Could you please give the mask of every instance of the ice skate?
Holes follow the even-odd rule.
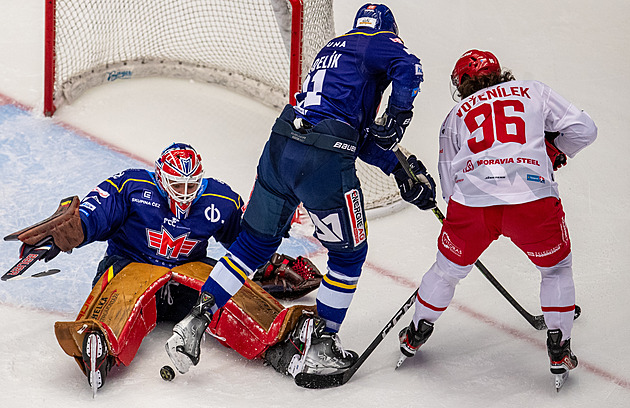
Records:
[[[108,347],[103,334],[97,331],[93,331],[86,334],[83,341],[82,350],[82,357],[85,368],[85,372],[87,376],[88,383],[92,389],[93,397],[96,395],[97,390],[104,385],[106,377],[111,366],[108,357]]]
[[[295,355],[289,365],[288,372],[295,377],[299,373],[304,373],[321,375],[336,374],[340,373],[346,370],[357,360],[358,356],[357,352],[345,350],[342,346],[337,333],[332,333],[324,332],[325,326],[325,321],[317,317],[310,317],[301,321],[294,330],[294,336],[299,343],[302,350],[301,354]]]
[[[183,374],[187,372],[191,365],[198,365],[200,354],[200,345],[202,337],[212,318],[212,313],[210,310],[215,304],[214,296],[205,292],[202,292],[196,304],[188,315],[181,321],[174,326],[172,335],[167,342],[165,346],[168,355],[178,371]]]
[[[547,335],[547,347],[550,360],[550,371],[555,377],[555,387],[558,392],[561,389],[569,375],[569,371],[577,367],[578,361],[576,357],[572,352],[570,346],[570,338],[562,342],[562,332],[558,329],[553,330],[548,330]]]
[[[423,319],[419,321],[419,327],[417,330],[412,320],[409,326],[405,328],[399,333],[400,347],[401,354],[399,359],[395,368],[399,368],[408,357],[413,357],[421,345],[425,343],[433,332],[433,324]]]

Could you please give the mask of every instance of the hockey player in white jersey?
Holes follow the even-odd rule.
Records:
[[[549,329],[547,344],[552,373],[556,375],[558,389],[570,370],[579,364],[569,347],[575,307],[575,291],[572,273],[572,258],[569,236],[554,174],[555,170],[566,163],[566,156],[573,157],[596,139],[597,129],[592,119],[543,83],[531,80],[516,80],[510,71],[502,70],[496,57],[489,51],[470,50],[461,56],[452,72],[451,80],[461,101],[452,109],[441,126],[439,137],[440,147],[438,166],[443,197],[448,204],[447,214],[439,237],[437,259],[422,279],[415,302],[415,311],[412,322],[400,334],[401,361],[413,355],[432,333],[434,323],[446,309],[453,298],[456,284],[468,274],[483,251],[501,235],[508,237],[528,256],[541,272],[540,300],[545,321]]]

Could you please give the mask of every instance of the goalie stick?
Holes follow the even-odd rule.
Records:
[[[531,326],[538,330],[546,330],[547,328],[543,315],[533,315],[523,308],[498,281],[484,265],[478,259],[474,264],[484,276],[523,317]],[[425,184],[429,184],[425,177],[418,177],[412,172],[405,155],[396,145],[393,149],[395,154],[406,173],[410,177],[415,181],[423,182]],[[435,215],[442,224],[445,217],[436,205],[432,210]],[[574,319],[577,319],[581,313],[581,308],[576,304],[574,314]]]
[[[346,370],[341,373],[335,374],[324,374],[298,373],[295,377],[295,382],[298,386],[306,388],[317,389],[336,387],[347,383],[390,331],[394,328],[397,323],[414,303],[417,289],[390,320],[376,337],[359,357],[355,363]]]
[[[20,276],[37,261],[44,258],[48,252],[53,246],[52,241],[47,241],[47,242],[36,247],[30,251],[27,255],[22,258],[0,278],[3,282]],[[57,272],[46,273],[54,270],[51,270],[38,273],[31,276],[43,276],[52,274]]]
[[[32,278],[39,278],[56,274],[60,272],[61,272],[61,270],[56,268],[50,268],[52,269],[47,269],[43,271],[35,273],[31,275],[22,275],[9,279],[11,281],[15,281]]]

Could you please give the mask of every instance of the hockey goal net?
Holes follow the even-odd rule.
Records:
[[[322,46],[335,35],[332,0],[46,0],[46,14],[44,104],[44,115],[51,116],[62,104],[71,103],[89,88],[111,82],[150,76],[172,77],[219,84],[257,99],[266,104],[279,108],[292,101],[301,84],[302,73],[307,72],[314,57]],[[390,210],[400,201],[397,187],[391,177],[387,177],[378,169],[358,161],[358,171],[364,192],[367,207],[373,214]]]

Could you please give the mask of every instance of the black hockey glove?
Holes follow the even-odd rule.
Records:
[[[384,150],[391,150],[395,145],[401,141],[406,128],[410,124],[413,114],[411,110],[402,110],[393,105],[389,105],[383,117],[375,121],[370,127],[370,132],[373,136],[377,145]]]
[[[435,198],[436,194],[436,184],[421,161],[417,160],[416,156],[410,155],[407,160],[412,171],[419,179],[426,178],[427,182],[415,181],[409,177],[401,165],[397,164],[393,171],[394,176],[400,190],[401,197],[406,201],[415,205],[422,210],[426,210],[434,208],[436,204]]]
[[[559,132],[549,132],[545,131],[545,138],[546,150],[549,157],[553,165],[553,170],[555,171],[567,164],[567,156],[555,146],[554,142],[555,138],[559,135]]]

